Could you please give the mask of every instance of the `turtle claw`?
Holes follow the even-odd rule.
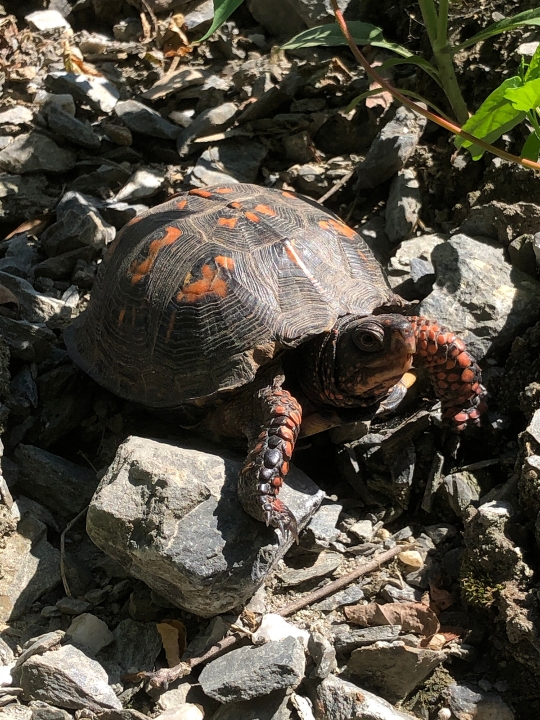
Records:
[[[276,498],[273,502],[271,509],[265,510],[265,517],[266,525],[274,527],[280,530],[281,534],[285,537],[287,533],[291,533],[297,545],[299,542],[299,538],[298,525],[295,517],[286,505]]]

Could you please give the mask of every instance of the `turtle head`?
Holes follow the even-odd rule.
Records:
[[[392,388],[411,367],[416,348],[414,328],[406,317],[396,314],[383,314],[363,317],[349,315],[338,319],[333,328],[315,341],[309,354],[306,373],[301,379],[303,389],[313,400],[342,407],[366,406],[374,404],[385,397]]]

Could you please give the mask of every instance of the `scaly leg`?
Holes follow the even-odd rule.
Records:
[[[486,409],[485,397],[487,391],[481,383],[481,370],[472,356],[468,353],[464,342],[448,329],[425,317],[409,317],[414,329],[417,346],[414,362],[416,366],[425,367],[429,375],[436,392],[442,403],[443,418],[452,422],[456,430],[460,431],[470,424],[479,425],[482,412]]]
[[[300,405],[291,394],[275,385],[259,390],[257,399],[260,407],[260,431],[258,435],[249,438],[249,451],[238,481],[238,497],[243,507],[251,516],[283,531],[289,530],[298,541],[298,529],[295,517],[282,501],[277,498],[278,492],[289,469],[289,464],[300,429],[302,418],[302,410]]]

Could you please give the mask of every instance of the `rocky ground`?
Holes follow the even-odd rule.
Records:
[[[210,27],[212,0],[30,0],[0,5],[0,297],[0,421],[3,449],[0,489],[0,714],[16,720],[142,720],[149,717],[164,720],[368,720],[525,720],[540,715],[540,593],[538,559],[540,538],[540,288],[539,180],[532,172],[489,156],[477,163],[455,152],[447,134],[379,94],[348,112],[348,103],[370,85],[345,48],[279,49],[283,41],[330,16],[323,0],[248,0],[208,42],[190,45]],[[70,362],[62,332],[86,306],[103,250],[127,221],[182,189],[238,181],[303,192],[340,215],[367,240],[397,292],[461,334],[482,363],[491,406],[482,428],[458,438],[441,426],[439,407],[420,376],[397,413],[386,420],[357,422],[300,443],[283,497],[304,527],[297,547],[249,518],[235,502],[235,477],[242,458],[177,429],[173,418],[155,416],[102,390]],[[533,27],[492,39],[459,56],[460,82],[470,109],[478,104],[540,39]],[[351,2],[346,15],[380,24],[388,37],[417,51],[427,50],[416,3]],[[461,3],[451,23],[457,37],[468,37],[493,20],[527,9],[524,2]],[[410,66],[394,69],[393,83],[445,102],[421,75]],[[502,138],[504,148],[519,152],[523,139],[519,128]],[[388,56],[374,47],[367,55],[376,64]],[[166,672],[180,663],[175,679]]]

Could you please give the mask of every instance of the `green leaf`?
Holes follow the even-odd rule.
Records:
[[[281,49],[289,50],[307,47],[320,46],[330,47],[344,45],[346,41],[337,22],[309,29],[300,33],[284,44]],[[380,28],[371,24],[358,21],[350,21],[347,26],[356,44],[361,45],[372,45],[391,50],[404,57],[412,57],[413,53],[400,45],[385,40]]]
[[[489,95],[476,112],[465,124],[462,129],[472,135],[489,143],[493,142],[524,119],[526,112],[517,110],[504,95],[509,89],[521,86],[521,79],[516,76],[506,80],[493,92]],[[454,142],[457,147],[468,148],[474,161],[481,158],[485,150],[470,141],[457,136]]]
[[[540,139],[536,133],[533,130],[525,142],[521,152],[520,157],[528,159],[537,162],[539,158],[540,154]]]
[[[417,66],[424,70],[440,87],[441,85],[438,70],[426,60],[420,56],[412,55],[411,57],[405,58],[390,58],[382,63],[379,70],[384,70],[398,65],[407,64],[412,64]]]
[[[540,104],[540,79],[536,79],[525,83],[521,87],[513,88],[506,90],[504,97],[511,102],[512,106],[517,110],[529,111],[537,108]]]
[[[540,77],[540,44],[530,61],[527,71],[525,75],[525,81],[533,80]]]
[[[201,42],[205,40],[216,31],[243,2],[243,0],[214,0],[214,16],[212,24],[208,31],[205,34],[198,42]]]
[[[489,26],[461,44],[452,48],[452,53],[456,53],[461,50],[476,44],[481,41],[498,34],[526,25],[540,25],[540,7],[520,13],[510,18],[506,18]]]

